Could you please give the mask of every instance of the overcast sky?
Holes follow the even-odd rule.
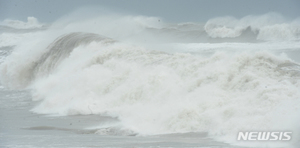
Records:
[[[295,18],[300,16],[300,0],[0,0],[0,21],[8,18],[21,20],[25,21],[28,16],[34,16],[41,22],[51,22],[66,14],[84,6],[98,6],[108,8],[111,10],[135,15],[156,16],[161,17],[170,22],[202,22],[214,17],[221,16],[233,16],[239,18],[248,15],[258,15],[270,12],[277,12],[291,18]]]

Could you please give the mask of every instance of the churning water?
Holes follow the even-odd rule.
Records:
[[[1,85],[1,125],[0,146],[11,147],[27,146],[32,147],[90,147],[94,146],[119,147],[235,147],[234,145],[262,147],[295,146],[299,145],[300,85],[300,19],[288,21],[278,14],[271,13],[260,16],[247,16],[241,19],[230,17],[215,18],[203,23],[186,23],[174,24],[163,22],[160,18],[136,16],[106,15],[78,20],[65,18],[50,24],[41,24],[34,17],[29,17],[27,22],[8,20],[1,23],[0,47],[1,61],[0,73]],[[235,140],[239,131],[293,131],[292,141],[284,142],[242,143]],[[56,138],[55,142],[50,142],[50,138]]]

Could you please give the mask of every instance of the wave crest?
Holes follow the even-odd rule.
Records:
[[[13,88],[23,88],[29,85],[31,81],[36,79],[40,77],[49,75],[60,63],[62,61],[69,56],[72,51],[77,47],[86,45],[92,42],[101,42],[104,44],[109,44],[115,42],[115,41],[109,38],[105,37],[96,34],[90,33],[86,33],[77,32],[68,34],[59,37],[45,49],[43,53],[34,57],[30,59],[26,58],[24,60],[20,60],[20,63],[16,63],[13,59],[18,58],[19,54],[15,52],[10,56],[11,60],[9,59],[2,63],[1,68],[2,77],[1,78],[2,83]]]
[[[17,20],[8,20],[10,19],[4,20],[3,24],[6,26],[17,29],[35,29],[44,27],[45,25],[41,23],[34,17],[28,17],[27,20],[27,22],[25,22]]]
[[[75,32],[76,33],[71,33],[60,37],[50,44],[48,48],[48,52],[44,53],[38,62],[34,69],[35,69],[35,75],[46,75],[51,73],[51,71],[59,65],[61,61],[68,57],[73,50],[74,49],[79,46],[83,46],[95,41],[96,42],[101,42],[104,44],[109,44],[115,42],[115,41],[109,38],[105,37],[95,34],[91,33],[87,33]]]
[[[242,35],[242,34],[249,26],[251,29],[251,31],[257,35],[256,39],[265,41],[272,40],[299,40],[300,29],[300,25],[297,21],[289,22],[283,19],[281,15],[274,13],[270,13],[260,16],[247,16],[240,19],[237,19],[233,17],[221,17],[209,20],[205,25],[205,30],[208,35],[213,38],[236,38]]]

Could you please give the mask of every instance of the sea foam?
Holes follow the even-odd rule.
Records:
[[[123,22],[123,28],[117,28],[108,21],[101,24],[104,28],[97,29],[92,19],[85,22],[77,22],[64,26],[61,31],[58,24],[47,31],[35,34],[32,38],[20,43],[1,65],[0,74],[1,83],[11,88],[28,89],[32,91],[33,100],[41,102],[31,110],[36,113],[45,114],[70,115],[86,115],[93,114],[108,115],[118,118],[122,124],[122,130],[140,135],[192,132],[207,132],[211,136],[234,136],[240,131],[247,131],[261,130],[265,131],[280,130],[295,130],[299,129],[297,116],[300,103],[299,65],[287,56],[274,54],[271,50],[243,50],[245,45],[254,45],[248,47],[262,48],[266,47],[255,43],[215,44],[211,43],[203,44],[194,44],[196,50],[192,53],[186,53],[185,49],[190,45],[181,45],[178,52],[164,52],[163,48],[172,46],[163,46],[154,50],[142,42],[133,43],[134,39],[138,38],[142,35],[148,35],[146,39],[152,39],[151,43],[162,43],[153,38],[154,33],[149,33],[149,28],[161,29],[167,24],[157,25],[154,18],[146,19],[142,17],[122,17],[114,22]],[[234,50],[229,51],[219,46],[226,44],[228,49],[234,44]],[[116,32],[108,32],[116,29],[121,32],[119,37]],[[235,37],[239,33],[229,32],[230,36]],[[212,47],[218,46],[217,50],[208,50]],[[263,31],[260,28],[259,37]],[[129,25],[131,31],[127,30]],[[279,121],[282,126],[278,126]]]

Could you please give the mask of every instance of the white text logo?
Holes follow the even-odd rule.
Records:
[[[292,132],[239,132],[238,135],[237,140],[254,141],[287,141],[291,140],[292,136]]]

